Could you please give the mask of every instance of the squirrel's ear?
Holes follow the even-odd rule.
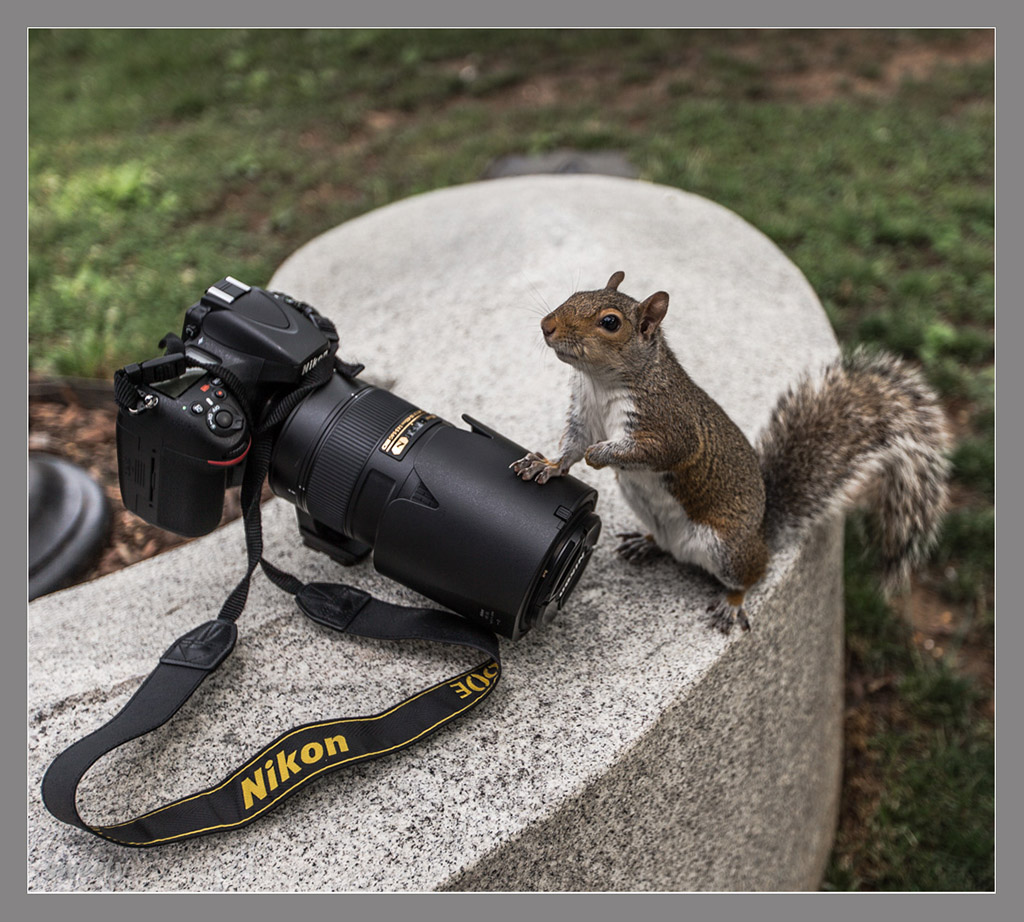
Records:
[[[614,273],[610,278],[606,286],[606,289],[617,290],[619,284],[624,280],[625,276],[624,272],[620,270]]]
[[[669,295],[663,291],[658,291],[640,304],[639,309],[640,324],[639,328],[641,335],[646,338],[651,336],[658,327],[667,312],[669,300]]]

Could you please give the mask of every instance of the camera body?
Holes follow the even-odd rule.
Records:
[[[348,566],[372,552],[375,569],[457,612],[515,640],[534,625],[549,621],[565,604],[585,568],[600,532],[596,491],[572,477],[556,478],[543,486],[519,480],[508,467],[527,450],[468,416],[469,430],[461,429],[386,390],[356,379],[363,366],[347,366],[332,357],[337,338],[332,325],[310,307],[280,293],[264,291],[228,277],[212,285],[186,313],[179,352],[124,368],[139,393],[136,407],[118,409],[117,436],[120,487],[126,507],[153,524],[189,537],[208,533],[220,522],[225,488],[239,484],[261,419],[283,396],[295,391],[322,361],[335,363],[326,383],[304,396],[275,433],[269,469],[270,489],[296,506],[300,533],[305,543]]]
[[[151,523],[181,535],[196,536],[208,533],[220,523],[226,486],[240,485],[243,466],[251,445],[251,433],[241,406],[224,388],[221,378],[197,368],[166,383],[153,384],[146,411],[132,415],[120,414],[117,424],[118,469],[122,497],[126,507]]]
[[[329,355],[330,338],[291,299],[247,286],[229,276],[209,287],[185,315],[182,342],[186,353],[166,355],[123,369],[136,382],[143,405],[137,410],[119,411],[117,430],[119,480],[124,506],[152,524],[191,538],[211,532],[221,520],[225,488],[240,484],[253,433],[251,417],[277,389],[294,387],[309,370]],[[238,393],[232,393],[220,374],[205,371],[206,367],[224,369]]]

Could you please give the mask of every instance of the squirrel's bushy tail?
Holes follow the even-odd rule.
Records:
[[[870,509],[884,565],[885,589],[893,592],[934,544],[947,501],[950,438],[944,412],[919,373],[894,356],[858,349],[837,359],[819,375],[806,377],[780,399],[767,429],[760,436],[757,447],[766,489],[765,534],[770,543],[793,528],[807,527],[829,515],[859,505]]]

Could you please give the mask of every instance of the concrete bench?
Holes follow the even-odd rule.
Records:
[[[706,628],[702,615],[717,592],[712,580],[668,560],[628,566],[614,556],[614,534],[636,525],[609,472],[580,466],[578,475],[598,488],[605,534],[570,605],[553,623],[503,647],[505,674],[499,689],[480,708],[427,741],[388,758],[325,777],[246,829],[148,851],[115,847],[55,821],[41,806],[38,784],[51,758],[120,709],[174,637],[214,614],[245,568],[240,523],[103,579],[43,598],[30,606],[30,888],[34,890],[355,891],[456,890],[761,890],[816,888],[830,849],[840,786],[842,640],[841,521],[780,554],[749,602],[754,630],[725,637]],[[641,298],[660,288],[672,294],[665,332],[683,363],[753,439],[787,384],[838,351],[828,323],[806,280],[770,241],[732,213],[692,194],[633,180],[594,176],[533,176],[452,187],[382,208],[322,235],[290,257],[269,284],[313,303],[337,322],[345,359],[364,361],[370,379],[455,422],[466,412],[532,449],[554,450],[565,416],[570,370],[541,345],[538,319],[575,289],[601,287],[614,270],[625,270],[624,291]],[[298,722],[378,711],[474,662],[472,658],[423,643],[393,644],[331,636],[299,615],[293,600],[259,575],[254,582],[235,653],[167,727],[99,762],[82,784],[79,802],[88,819],[113,822],[217,782],[244,756]],[[265,506],[266,557],[305,580],[350,581],[387,600],[412,603],[417,595],[377,575],[368,562],[346,571],[300,543],[291,506],[278,499]]]

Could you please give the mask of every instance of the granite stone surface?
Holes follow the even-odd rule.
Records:
[[[712,579],[665,559],[629,566],[614,557],[614,534],[635,526],[610,472],[581,467],[577,474],[598,489],[604,534],[568,608],[553,623],[503,647],[504,679],[482,706],[440,733],[394,756],[327,776],[247,829],[154,849],[129,851],[53,820],[40,803],[39,781],[53,756],[119,710],[173,639],[213,615],[245,569],[244,538],[239,523],[103,579],[39,599],[30,606],[29,889],[40,891],[305,891],[798,889],[816,886],[828,855],[838,800],[841,745],[841,522],[780,553],[748,602],[754,630],[726,637],[707,629],[701,615],[718,593]],[[570,371],[543,346],[537,321],[575,289],[601,287],[616,269],[627,273],[620,289],[640,299],[661,288],[672,296],[665,333],[686,368],[753,438],[785,386],[838,351],[829,326],[807,281],[769,240],[734,214],[694,195],[638,181],[596,176],[529,176],[449,188],[390,205],[326,233],[292,255],[268,283],[316,305],[338,323],[342,358],[364,362],[367,378],[456,423],[466,412],[532,449],[555,450],[567,404]],[[318,719],[376,712],[476,661],[473,656],[418,642],[399,644],[339,637],[304,620],[291,598],[258,575],[232,656],[167,726],[101,760],[80,786],[79,808],[90,821],[123,819],[220,781],[235,765],[289,726]],[[276,499],[264,507],[267,558],[305,580],[348,581],[392,602],[423,602],[363,563],[347,571],[299,542],[291,505]]]

